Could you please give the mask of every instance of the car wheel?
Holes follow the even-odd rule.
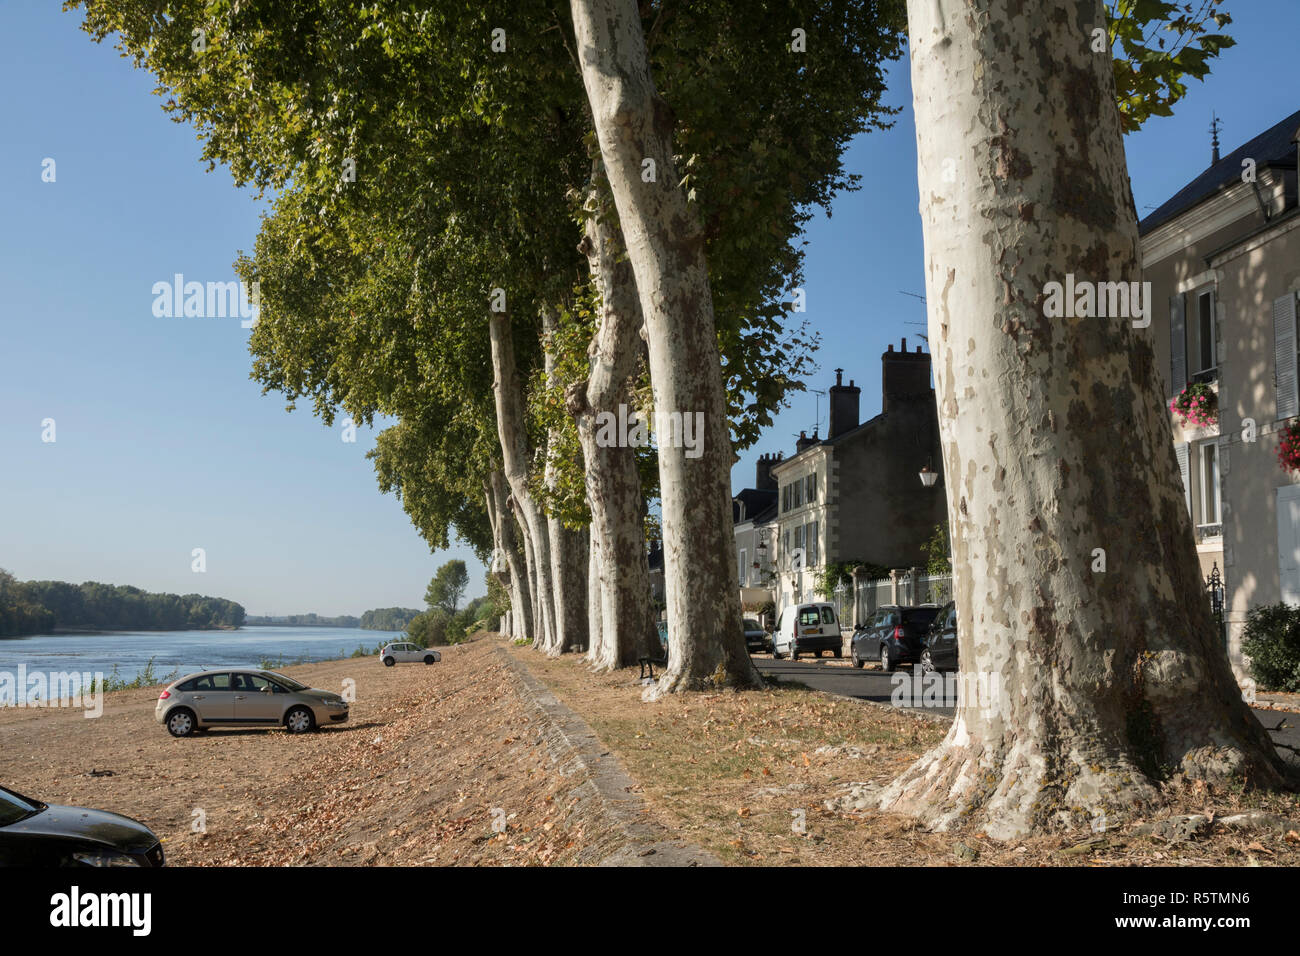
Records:
[[[833,649],[833,654],[834,658],[838,659],[842,659],[842,647]]]
[[[882,672],[888,673],[893,671],[894,667],[894,662],[890,656],[888,647],[882,644],[881,649],[880,660]]]
[[[922,650],[920,661],[920,668],[923,673],[932,673],[936,671],[929,649]]]
[[[288,732],[295,734],[305,733],[314,729],[315,723],[314,715],[308,708],[299,706],[292,709],[286,714],[284,723]]]
[[[383,662],[384,666],[390,667],[395,665],[395,659],[391,657],[384,657]]]
[[[851,657],[852,665],[856,668],[863,668],[866,662],[862,660],[857,656],[856,650],[851,650]]]
[[[178,708],[169,714],[166,725],[169,732],[173,737],[186,737],[194,733],[196,728],[196,719],[193,712],[185,708]]]
[[[790,658],[793,661],[797,661],[799,656],[799,651],[796,642],[792,640],[789,650]]]
[[[783,659],[783,653],[779,650],[778,646],[774,642],[772,646],[772,656],[774,660],[779,660]]]
[[[426,655],[423,660],[426,665],[431,665],[435,662],[435,658],[431,655]]]

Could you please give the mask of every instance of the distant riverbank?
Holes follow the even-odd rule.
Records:
[[[14,672],[23,664],[26,672],[95,674],[130,682],[152,666],[152,673],[161,679],[216,667],[279,667],[301,662],[316,662],[349,657],[360,647],[372,653],[378,645],[392,639],[385,634],[355,628],[295,627],[260,626],[255,628],[158,631],[147,630],[53,633],[0,640],[0,671]]]

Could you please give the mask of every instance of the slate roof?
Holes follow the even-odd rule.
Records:
[[[1139,232],[1143,235],[1173,219],[1221,191],[1241,181],[1242,161],[1247,158],[1255,159],[1257,169],[1271,167],[1295,169],[1297,164],[1297,149],[1295,140],[1300,130],[1300,111],[1297,111],[1213,164],[1151,213],[1139,223]]]

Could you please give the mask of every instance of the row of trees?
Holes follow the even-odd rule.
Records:
[[[411,621],[422,612],[418,609],[392,607],[366,610],[360,617],[359,624],[360,628],[386,631],[404,631]]]
[[[85,582],[80,585],[57,581],[18,582],[9,572],[0,571],[0,636],[47,632],[55,627],[81,627],[115,629],[146,629],[177,630],[243,626],[246,611],[240,604],[224,599],[195,594],[152,593],[130,586]]]
[[[978,713],[963,705],[948,741],[901,780],[886,802],[940,822],[985,813],[998,833],[1024,832],[1066,811],[1151,799],[1161,766],[1200,776],[1247,774],[1257,783],[1280,779],[1270,744],[1241,702],[1198,599],[1192,539],[1147,344],[1114,320],[1055,324],[1039,308],[1044,283],[1068,273],[1139,279],[1136,226],[1120,131],[1168,108],[1223,43],[1214,0],[1186,13],[1168,2],[910,0],[648,0],[322,1],[78,0],[94,38],[115,33],[123,50],[156,75],[173,117],[200,130],[206,159],[279,194],[240,276],[261,285],[262,316],[252,335],[253,378],[324,418],[393,416],[372,453],[382,489],[394,492],[432,548],[446,548],[453,533],[477,549],[509,597],[502,630],[554,655],[584,644],[593,667],[618,668],[655,649],[645,544],[651,501],[659,501],[672,661],[652,693],[760,683],[744,647],[734,569],[729,468],[799,385],[816,341],[802,321],[802,233],[809,216],[856,183],[840,162],[852,137],[890,122],[882,73],[910,30],[928,293],[964,665],[998,675],[1002,698]],[[611,440],[601,423],[631,407],[658,424],[653,445]],[[1087,574],[1101,528],[1126,570],[1101,580]],[[672,416],[702,423],[698,446],[672,440],[661,425]],[[1180,31],[1170,49],[1147,33],[1165,25]]]
[[[353,615],[321,616],[314,612],[310,613],[274,616],[252,616],[247,619],[246,623],[253,626],[262,625],[305,626],[355,628],[360,626],[361,619]]]

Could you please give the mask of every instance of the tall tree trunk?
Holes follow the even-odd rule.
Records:
[[[663,427],[657,427],[669,625],[675,641],[672,660],[650,697],[677,690],[723,686],[754,687],[762,684],[744,645],[738,590],[735,583],[730,493],[731,447],[702,230],[678,185],[671,140],[673,121],[668,106],[655,91],[636,0],[571,0],[580,68],[643,311],[657,425],[672,415],[701,426],[690,447],[683,441],[671,442]]]
[[[515,514],[526,535],[527,545],[526,552],[534,598],[534,646],[549,652],[556,642],[553,588],[548,527],[544,514],[528,488],[528,458],[522,394],[518,378],[510,319],[506,313],[492,312],[489,323],[494,379],[495,403],[499,436],[502,448],[503,470],[510,489]]]
[[[589,526],[588,569],[588,636],[587,661],[593,663],[597,660],[599,648],[604,638],[602,595],[600,582],[601,556],[601,544],[594,523]]]
[[[911,57],[927,276],[927,302],[946,476],[963,692],[954,724],[944,742],[885,790],[881,807],[917,814],[935,827],[970,819],[998,839],[1084,821],[1105,810],[1110,821],[1154,800],[1164,767],[1198,778],[1234,777],[1265,786],[1281,782],[1280,763],[1266,734],[1245,705],[1212,626],[1150,347],[1126,318],[1047,318],[1044,309],[1051,282],[1140,282],[1139,243],[1108,53],[1090,53],[1087,28],[1107,22],[1100,0],[961,0],[909,0]]]
[[[548,651],[554,657],[577,646],[585,647],[588,642],[588,531],[566,528],[561,519],[550,514],[547,519],[551,550],[552,579],[554,587],[555,641]],[[553,429],[548,439],[545,476],[548,493],[556,494],[561,443],[558,430]],[[545,373],[549,385],[555,385],[555,361],[549,340],[545,353]],[[548,337],[556,330],[555,315],[550,309],[543,309],[543,328]]]
[[[509,493],[504,473],[499,469],[492,469],[485,482],[494,540],[500,561],[505,563],[505,575],[512,608],[503,621],[502,632],[513,638],[533,636],[530,591],[527,571],[519,543],[515,518],[509,506]]]
[[[613,210],[603,209],[598,190],[594,188],[587,204],[588,217],[583,248],[601,299],[599,325],[589,350],[591,361],[588,381],[571,386],[566,396],[566,406],[576,424],[586,466],[586,489],[592,516],[592,540],[598,551],[590,599],[601,604],[602,633],[592,632],[588,659],[596,670],[605,671],[636,664],[640,657],[656,654],[657,640],[650,598],[650,581],[645,546],[641,487],[634,446],[623,442],[611,443],[600,438],[601,417],[632,413],[629,385],[643,351],[642,318],[632,267],[623,254],[617,228],[611,221]],[[601,176],[598,163],[592,178]]]

